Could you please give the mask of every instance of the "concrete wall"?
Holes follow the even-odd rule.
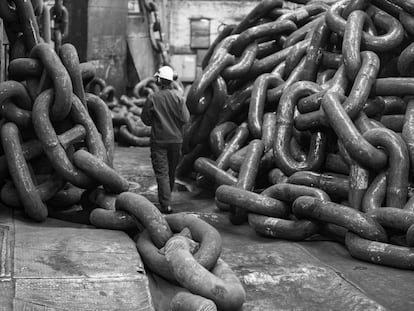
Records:
[[[247,1],[225,0],[157,0],[158,5],[161,9],[162,22],[166,39],[169,40],[170,48],[170,52],[172,56],[172,64],[174,68],[183,79],[184,82],[190,82],[202,73],[201,62],[208,48],[191,48],[191,20],[202,19],[208,19],[210,22],[210,44],[214,41],[223,25],[237,24],[257,5],[260,0]]]
[[[97,76],[101,77],[116,88],[117,97],[125,93],[126,79],[126,59],[127,51],[126,44],[127,22],[128,4],[127,0],[89,0],[88,12],[87,53],[87,61],[93,61],[97,69]]]
[[[5,79],[5,71],[6,73],[5,64],[6,62],[4,50],[5,46],[2,44],[4,44],[3,33],[3,22],[1,18],[0,21],[0,82],[4,81]]]
[[[128,0],[95,0],[73,1],[66,0],[70,15],[70,34],[66,41],[73,43],[77,47],[81,61],[93,61],[97,68],[97,76],[102,77],[117,90],[117,95],[125,93],[125,87],[133,85],[137,77],[142,78],[152,75],[156,66],[148,37],[148,28],[147,21],[144,15],[130,16],[128,19]],[[206,18],[210,20],[210,43],[213,42],[218,33],[220,25],[238,23],[260,0],[249,1],[223,0],[155,0],[158,7],[165,42],[170,44],[170,54],[182,56],[181,63],[187,64],[186,60],[196,59],[196,61],[191,61],[189,67],[197,66],[193,71],[200,73],[200,63],[206,49],[190,49],[190,19]],[[128,85],[127,78],[131,76],[127,68],[132,65],[139,75]],[[127,50],[127,41],[128,41],[134,64],[128,64]]]
[[[220,25],[225,24],[231,24],[238,23],[242,18],[246,16],[259,1],[227,1],[214,0],[210,1],[180,0],[172,0],[167,3],[167,9],[168,28],[171,48],[174,53],[186,53],[191,52],[190,45],[190,19],[205,18],[210,19],[210,43],[214,40],[218,33]]]
[[[74,45],[76,48],[81,62],[85,62],[87,58],[87,35],[85,35],[88,31],[87,27],[88,9],[88,1],[65,1],[64,3],[69,13],[69,32],[68,37],[63,40],[64,43],[68,42]],[[48,5],[54,6],[54,2],[48,1]]]

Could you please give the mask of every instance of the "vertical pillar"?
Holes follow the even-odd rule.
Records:
[[[127,72],[126,69],[126,60],[127,50],[126,46],[127,28],[128,4],[128,0],[89,0],[88,14],[87,51],[87,60],[93,62],[97,70],[97,76],[105,79],[107,83],[115,87],[117,97],[125,93]]]
[[[3,23],[1,18],[0,21],[0,82],[3,82],[5,79],[4,75],[5,71],[5,66],[4,43],[3,36],[4,38],[3,29]]]

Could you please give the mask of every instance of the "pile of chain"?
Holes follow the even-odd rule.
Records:
[[[147,268],[161,277],[186,289],[181,291],[172,298],[171,305],[171,311],[195,310],[206,311],[222,310],[226,311],[239,310],[245,301],[245,292],[239,280],[232,270],[220,257],[222,248],[222,244],[220,236],[216,229],[204,221],[193,215],[181,213],[163,216],[153,204],[144,197],[136,194],[125,192],[118,196],[115,203],[117,212],[126,212],[139,221],[140,226],[146,228],[139,236],[137,240],[137,247]]]
[[[187,151],[178,168],[179,175],[195,168],[199,185],[208,185],[207,181],[215,181],[215,197],[218,208],[229,211],[232,224],[249,223],[257,233],[271,237],[296,241],[306,239],[318,233],[332,236],[343,242],[353,257],[379,264],[414,270],[414,197],[410,187],[414,179],[414,99],[414,72],[411,68],[414,60],[414,1],[397,0],[297,1],[305,5],[289,10],[282,0],[262,0],[238,25],[226,27],[218,36],[204,59],[204,71],[190,88],[186,103],[193,117],[186,131],[184,145]]]
[[[95,189],[83,198],[93,206],[89,221],[98,228],[102,228],[127,231],[130,235],[135,235],[137,229],[140,231],[136,240],[138,250],[147,269],[165,280],[181,287],[171,301],[170,306],[172,311],[212,311],[216,310],[231,311],[239,310],[245,301],[245,291],[240,281],[231,269],[220,257],[222,249],[222,243],[220,235],[216,229],[194,215],[182,213],[164,216],[146,197],[130,192],[124,192],[118,195],[109,194],[101,189]]]
[[[69,12],[63,4],[63,0],[55,0],[55,4],[49,9],[47,5],[41,0],[34,0],[31,1],[35,15],[35,19],[38,23],[42,32],[42,41],[50,44],[53,40],[56,51],[58,51],[62,45],[62,41],[69,33]],[[16,57],[22,56],[21,54],[24,50],[21,34],[30,31],[31,25],[24,25],[22,30],[20,23],[20,18],[17,13],[19,6],[23,6],[26,4],[17,4],[13,1],[10,0],[0,1],[0,14],[3,20],[8,38],[14,47],[11,54]],[[17,45],[13,44],[17,41]]]
[[[145,102],[146,98],[139,95],[149,94],[158,88],[154,82],[152,88],[146,87],[142,80],[134,89],[134,96],[130,97],[123,95],[118,99],[115,95],[115,89],[112,85],[108,85],[104,79],[96,77],[86,85],[86,89],[90,92],[100,97],[107,105],[111,112],[114,132],[115,141],[126,146],[135,146],[144,147],[149,146],[150,142],[151,127],[144,125],[140,116],[142,112],[142,107]],[[140,84],[142,91],[138,92],[135,91]]]
[[[192,215],[186,214],[177,214],[164,217],[153,203],[141,195],[129,192],[129,182],[113,169],[114,137],[111,114],[107,104],[98,96],[85,91],[85,87],[94,77],[94,69],[91,63],[80,63],[76,50],[71,44],[63,44],[57,52],[48,44],[44,42],[39,32],[32,3],[25,0],[12,0],[13,11],[18,17],[19,23],[14,25],[13,31],[18,31],[16,37],[22,38],[21,56],[12,58],[8,68],[10,80],[0,83],[1,143],[2,154],[0,160],[1,201],[6,205],[17,208],[23,207],[26,215],[36,221],[43,221],[49,216],[74,222],[91,224],[99,228],[122,230],[137,236],[137,247],[147,267],[156,274],[182,286],[182,290],[172,299],[171,310],[177,310],[238,310],[245,301],[245,292],[239,280],[227,264],[220,259],[222,246],[220,235],[212,226]],[[13,46],[19,44],[16,40],[10,42]]]
[[[35,12],[42,12],[33,8],[44,7],[42,2],[34,1],[35,7],[28,1],[17,0],[6,3],[8,9],[0,12],[11,47],[10,63],[8,69],[10,80],[0,83],[1,131],[2,154],[1,159],[1,201],[10,206],[23,206],[26,214],[34,220],[43,221],[51,213],[55,212],[52,207],[60,204],[58,196],[64,205],[68,204],[63,193],[71,187],[82,189],[91,189],[102,185],[108,192],[119,193],[128,190],[129,183],[114,171],[112,167],[114,145],[112,124],[109,112],[105,104],[96,96],[84,93],[84,81],[93,78],[94,68],[88,63],[80,64],[76,50],[71,44],[62,45],[57,53],[40,35]],[[53,200],[54,204],[48,205],[48,200]]]

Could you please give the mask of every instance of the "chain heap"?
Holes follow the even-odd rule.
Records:
[[[114,129],[115,142],[116,141],[123,145],[145,147],[149,146],[150,142],[151,127],[145,125],[142,121],[140,117],[145,98],[141,98],[127,97],[126,95],[122,95],[119,100],[115,95],[115,89],[112,85],[107,85],[105,81],[101,78],[96,77],[89,82],[86,88],[90,93],[93,93],[101,98],[107,105],[111,112]],[[153,82],[154,87],[158,87]],[[153,92],[153,89],[147,88]]]
[[[34,220],[41,221],[47,217],[48,211],[47,201],[52,198],[68,183],[82,189],[91,189],[101,185],[111,193],[120,193],[129,189],[128,182],[113,170],[112,165],[114,145],[112,124],[110,114],[104,102],[92,94],[84,93],[84,81],[94,77],[94,69],[90,63],[80,64],[76,50],[71,44],[64,44],[57,53],[41,38],[36,19],[34,7],[30,1],[18,0],[8,3],[8,14],[14,13],[15,17],[1,16],[5,21],[7,35],[12,33],[10,63],[8,69],[11,80],[0,83],[2,125],[1,130],[1,137],[3,153],[1,179],[6,188],[1,191],[2,201],[13,206],[23,206],[27,215]],[[12,20],[18,21],[11,30],[8,26]],[[36,2],[39,7],[43,7],[42,3]]]
[[[48,216],[95,225],[96,227],[127,231],[135,235],[139,230],[137,247],[146,265],[155,273],[184,287],[171,301],[171,310],[205,310],[238,310],[245,301],[245,292],[239,280],[226,263],[221,260],[221,239],[219,233],[212,226],[192,215],[177,214],[164,217],[151,202],[141,195],[128,192],[130,183],[113,169],[114,137],[111,114],[107,104],[98,96],[85,91],[85,87],[94,77],[95,72],[91,63],[80,63],[74,45],[64,43],[57,51],[43,41],[37,25],[34,4],[41,6],[39,1],[14,0],[9,2],[1,1],[1,5],[7,4],[8,11],[1,8],[0,17],[4,19],[12,50],[20,52],[14,54],[8,68],[10,80],[0,83],[1,142],[2,152],[0,159],[1,202],[11,207],[23,207],[26,215],[36,221],[43,221]]]
[[[412,68],[414,57],[414,1],[397,0],[299,1],[306,4],[294,10],[286,8],[282,0],[263,0],[236,26],[227,26],[216,39],[204,60],[204,71],[191,87],[186,102],[193,118],[185,133],[185,147],[188,151],[179,166],[179,173],[196,170],[199,185],[208,185],[206,180],[215,182],[216,205],[221,209],[229,211],[232,224],[249,223],[258,234],[297,241],[305,239],[317,233],[333,235],[345,244],[352,256],[364,260],[405,269],[414,269],[414,201],[411,185],[414,180],[414,102],[414,72]]]
[[[150,143],[151,127],[145,125],[140,117],[142,112],[142,108],[148,96],[149,95],[159,90],[154,77],[149,77],[142,80],[136,84],[132,91],[133,97],[122,95],[118,100],[115,95],[115,88],[110,85],[106,85],[106,82],[101,78],[96,77],[85,86],[89,92],[99,96],[107,104],[111,111],[115,137],[115,141],[123,145],[128,146],[148,147]],[[172,87],[182,92],[183,88],[180,81],[172,81]]]
[[[144,5],[149,25],[149,35],[151,43],[153,50],[157,53],[158,59],[158,63],[159,67],[164,65],[168,65],[170,63],[170,59],[168,45],[164,40],[162,31],[161,24],[158,13],[158,8],[155,1],[147,0],[143,0]]]
[[[154,77],[145,78],[135,85],[132,92],[134,96],[130,97],[123,94],[119,99],[115,95],[115,89],[112,85],[107,85],[104,79],[95,76],[86,86],[86,90],[100,97],[108,106],[111,112],[114,129],[115,141],[123,145],[128,146],[148,147],[150,143],[151,127],[145,125],[140,118],[142,112],[142,108],[146,100],[147,96],[159,90]],[[183,91],[179,81],[172,81],[172,87],[178,90]]]

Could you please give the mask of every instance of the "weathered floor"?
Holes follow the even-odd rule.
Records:
[[[178,288],[151,273],[146,274],[141,260],[133,242],[124,232],[98,229],[49,218],[46,222],[40,224],[25,220],[19,213],[3,207],[0,211],[0,311],[19,310],[113,310],[162,311],[169,310],[169,302]],[[211,194],[194,188],[192,192],[186,191],[175,192],[173,208],[177,212],[195,213],[217,228],[221,234],[223,242],[222,258],[231,266],[244,285],[248,297],[242,311],[307,310],[414,310],[414,272],[379,266],[353,259],[342,245],[331,241],[317,240],[297,243],[258,236],[248,225],[234,226],[230,224],[226,213],[216,209]],[[134,148],[116,147],[115,168],[132,182],[132,191],[140,193],[156,203],[156,188],[147,148]]]
[[[174,211],[196,213],[218,229],[223,239],[223,249],[222,258],[231,266],[245,286],[247,297],[243,310],[271,311],[278,310],[414,310],[414,272],[376,265],[353,259],[341,244],[331,241],[322,240],[297,243],[258,236],[248,225],[234,226],[228,221],[227,214],[217,209],[211,195],[195,188],[192,192],[180,191],[174,193]],[[150,161],[148,148],[131,148],[117,147],[115,166],[127,178],[138,183],[135,190],[156,203],[156,188]],[[176,290],[173,286],[154,275],[150,275],[151,292],[156,309],[160,311],[167,310],[169,301]]]
[[[135,243],[124,233],[120,231],[104,230],[49,218],[41,224],[30,221],[8,208],[2,207],[0,213],[0,311],[14,310],[39,311],[66,310],[120,310],[149,311],[153,310],[147,277],[140,257],[136,250]]]

